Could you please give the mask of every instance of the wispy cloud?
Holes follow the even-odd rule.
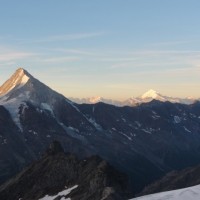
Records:
[[[14,66],[16,63],[13,61],[7,61],[9,62],[4,62],[0,63],[1,70],[4,66],[5,67],[7,68],[7,66]]]
[[[143,69],[147,70],[149,66],[149,70],[155,69],[154,68],[159,71],[159,65],[161,70],[164,67],[174,68],[178,68],[181,66],[195,66],[200,60],[200,51],[189,51],[191,50],[186,51],[182,51],[166,50],[168,51],[159,50],[153,51],[155,50],[143,50],[145,51],[140,51],[128,52],[129,56],[125,57],[118,58],[112,58],[113,64],[112,62],[111,68],[130,68],[146,67],[146,68]]]
[[[200,40],[198,39],[192,39],[190,40],[183,40],[169,41],[158,42],[156,43],[150,44],[150,46],[163,47],[172,46],[176,46],[174,45],[178,46],[179,45],[192,44],[200,42]]]
[[[118,73],[118,76],[122,76],[123,75],[129,77],[127,76],[138,77],[146,77],[146,79],[151,79],[151,80],[155,79],[163,80],[163,82],[168,82],[169,85],[170,83],[169,79],[170,80],[177,80],[185,78],[188,78],[183,81],[188,83],[193,82],[198,78],[199,80],[200,68],[197,66],[186,66],[184,67],[170,68],[166,67],[159,70],[154,69],[150,70],[142,70],[134,72],[129,73],[127,72],[122,73]]]
[[[0,62],[6,61],[10,61],[22,59],[33,56],[36,54],[26,52],[22,52],[18,51],[20,52],[15,51],[11,51],[11,52],[4,53],[0,53]]]
[[[133,70],[134,68],[136,69],[143,67],[149,67],[152,71],[154,67],[161,67],[159,68],[162,69],[162,66],[167,67],[165,66],[172,67],[176,67],[176,66],[184,63],[180,61],[162,62],[164,61],[157,62],[159,61],[155,61],[151,62],[145,61],[143,62],[124,62],[112,64],[110,68],[112,69],[123,68],[130,68],[130,66]],[[144,70],[147,70],[147,68],[144,68]],[[158,70],[157,68],[155,69]]]
[[[42,58],[38,60],[41,62],[49,63],[53,63],[68,62],[77,61],[81,59],[78,57],[70,57],[64,56],[62,57],[56,57]]]
[[[47,37],[46,39],[43,39],[43,41],[58,41],[73,40],[77,40],[91,38],[99,36],[105,35],[105,32],[95,32],[93,33],[83,33],[73,34],[59,35]]]
[[[99,53],[93,50],[92,52],[92,50],[82,49],[75,49],[59,48],[56,48],[52,49],[47,49],[49,50],[57,52],[66,53],[77,55],[90,56],[98,56],[99,54]]]
[[[153,56],[168,55],[178,55],[193,54],[200,54],[200,51],[188,50],[141,50],[139,51],[132,51],[131,53],[131,50],[128,54],[135,56]]]
[[[105,35],[107,33],[102,31],[101,31],[99,32],[83,33],[66,34],[56,35],[47,36],[43,38],[29,39],[18,39],[16,40],[22,42],[27,43],[41,43],[54,42],[65,41],[80,40],[93,38]]]

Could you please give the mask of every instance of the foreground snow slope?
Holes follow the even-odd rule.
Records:
[[[182,189],[175,190],[164,192],[148,195],[136,198],[130,199],[133,200],[199,200],[200,198],[200,185],[195,186]]]

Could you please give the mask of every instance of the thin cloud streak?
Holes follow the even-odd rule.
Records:
[[[193,54],[200,54],[200,51],[186,50],[143,50],[141,51],[137,51],[129,52],[130,55],[136,55],[140,56],[138,55],[145,56],[153,56],[168,55],[175,55],[179,54],[177,55]]]
[[[43,38],[33,39],[17,39],[17,41],[25,43],[45,43],[52,42],[69,41],[78,40],[89,39],[105,35],[107,33],[102,31],[102,32],[85,33],[66,34],[58,35],[47,36]]]
[[[7,66],[13,66],[17,63],[13,62],[8,62],[10,61],[6,62],[0,63],[1,70],[3,67],[7,68]]]
[[[35,55],[36,54],[31,53],[21,52],[7,52],[9,53],[4,53],[2,54],[1,52],[0,58],[0,62],[6,61],[10,61],[22,59],[29,57],[31,57]]]
[[[81,59],[78,57],[49,57],[51,58],[45,58],[44,59],[42,58],[38,60],[41,62],[49,63],[47,62],[51,63],[54,62],[52,63],[58,62],[56,63],[63,62],[68,62],[77,61]]]
[[[73,34],[59,35],[55,36],[51,36],[45,39],[42,40],[44,41],[60,41],[73,40],[77,40],[91,38],[104,35],[106,33],[104,32],[97,32],[93,33],[85,33]]]
[[[165,50],[144,50],[136,51],[138,50],[133,51],[125,52],[127,53],[122,52],[98,50],[94,50],[76,49],[54,48],[56,49],[49,49],[47,50],[58,52],[69,54],[72,56],[80,55],[84,57],[82,58],[85,59],[92,61],[105,62],[128,62],[140,60],[145,61],[143,60],[148,58],[157,59],[162,56],[168,57],[166,56],[172,56],[176,57],[180,56],[184,56],[190,57],[188,56],[194,57],[192,56],[200,57],[200,51],[193,51],[187,50],[183,51]]]
[[[65,53],[68,53],[77,55],[90,56],[97,56],[100,54],[93,52],[95,51],[90,51],[82,49],[69,49],[65,48],[67,49],[63,48],[56,48],[52,49],[49,50],[59,52]]]
[[[144,62],[140,63],[142,62],[135,63],[137,62],[132,63],[134,62],[123,63],[119,63],[111,65],[110,69],[111,67],[111,69],[124,68],[130,68],[130,66],[133,70],[133,68],[144,67],[156,67],[160,66],[162,69],[162,66],[166,67],[167,66],[172,66],[170,67],[178,65],[177,68],[180,64],[184,64],[180,61],[164,62],[160,61],[160,62],[155,61],[153,62]],[[156,70],[158,70],[157,68]]]
[[[200,40],[182,40],[178,41],[170,41],[155,43],[149,45],[152,46],[170,46],[179,45],[192,43],[196,42],[194,43],[200,42]]]
[[[197,66],[190,66],[192,67],[186,66],[188,67],[172,68],[163,68],[159,70],[155,69],[156,70],[149,70],[151,71],[143,70],[135,71],[131,73],[129,72],[120,72],[122,73],[116,72],[118,73],[113,74],[113,76],[118,77],[123,77],[121,76],[128,77],[150,77],[148,78],[153,77],[171,77],[173,76],[179,78],[177,77],[190,76],[199,76],[200,70],[200,68]]]

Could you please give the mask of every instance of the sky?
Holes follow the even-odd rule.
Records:
[[[191,96],[196,98],[200,96],[200,0],[194,0],[100,0],[32,0],[0,0],[0,85],[11,76],[17,68],[21,67],[25,69],[35,77],[52,88],[68,97],[82,97],[101,96],[105,98],[122,99],[141,95],[149,89],[153,89],[165,95],[177,97]]]

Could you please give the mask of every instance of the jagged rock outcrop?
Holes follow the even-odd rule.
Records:
[[[115,169],[105,161],[98,156],[94,156],[80,160],[74,155],[69,153],[65,154],[62,148],[58,142],[54,142],[46,152],[41,159],[33,163],[15,177],[8,181],[0,187],[0,200],[17,200],[21,199],[26,200],[37,200],[44,197],[46,195],[52,196],[66,189],[76,185],[78,186],[66,197],[71,197],[71,200],[98,200],[102,199],[107,200],[120,200],[127,199],[128,191],[126,176]],[[60,200],[63,196],[61,195],[56,197],[56,200]]]

